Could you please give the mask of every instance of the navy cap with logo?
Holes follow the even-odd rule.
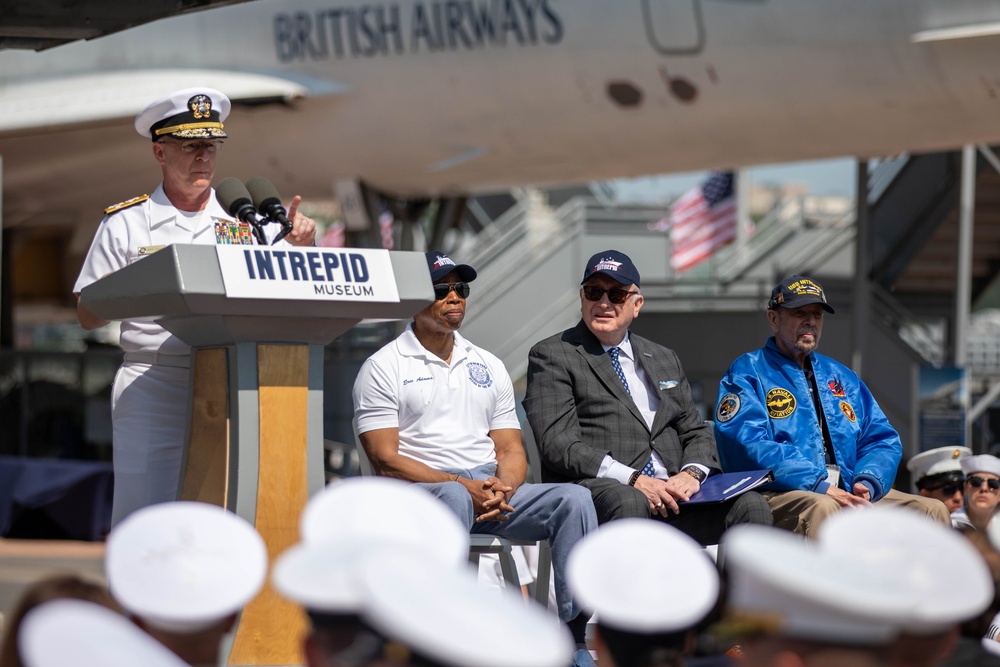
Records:
[[[437,282],[453,271],[457,273],[459,279],[466,282],[470,282],[476,279],[477,273],[473,267],[465,264],[458,264],[444,253],[439,251],[431,251],[425,253],[429,270],[432,278],[432,282]]]
[[[835,310],[828,304],[825,293],[820,284],[809,278],[797,274],[786,278],[776,285],[772,291],[771,297],[768,303],[768,309],[773,310],[779,307],[790,308],[797,308],[819,302],[828,313],[834,314]]]
[[[582,284],[595,274],[600,273],[610,276],[620,283],[627,286],[633,284],[640,288],[640,277],[639,272],[629,257],[620,251],[612,250],[606,250],[593,255],[586,263]]]
[[[167,136],[182,140],[206,139],[210,140],[228,138],[222,122],[228,117],[231,107],[231,102],[225,94],[212,88],[201,87],[180,90],[152,102],[136,116],[134,126],[138,133],[155,141]]]

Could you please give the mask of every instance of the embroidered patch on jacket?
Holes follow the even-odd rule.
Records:
[[[725,423],[734,417],[740,409],[741,403],[738,395],[731,393],[727,393],[720,401],[717,410],[717,421]]]
[[[482,388],[489,388],[492,384],[492,379],[486,366],[477,362],[471,362],[467,364],[469,377],[473,384]]]
[[[769,390],[766,396],[766,405],[768,413],[771,418],[778,419],[786,418],[793,413],[796,408],[796,401],[794,395],[789,391],[783,388],[774,388]]]
[[[829,388],[835,397],[845,397],[845,391],[839,379],[835,377],[828,383]]]
[[[856,415],[851,405],[845,401],[841,401],[839,405],[840,409],[848,420],[853,423],[856,422]]]

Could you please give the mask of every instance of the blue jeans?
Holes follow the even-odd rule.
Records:
[[[506,521],[475,522],[472,499],[465,487],[458,482],[420,484],[450,507],[464,524],[469,526],[471,534],[488,534],[515,540],[533,541],[548,539],[551,548],[554,582],[560,620],[568,621],[576,617],[582,609],[574,602],[566,582],[566,565],[569,553],[573,546],[588,533],[597,529],[597,518],[589,490],[574,484],[523,484],[515,492],[509,504],[515,508]],[[490,463],[467,470],[445,470],[471,479],[484,480],[496,474],[496,463]]]

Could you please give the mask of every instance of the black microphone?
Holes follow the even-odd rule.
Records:
[[[266,240],[260,226],[261,217],[254,208],[250,194],[242,182],[233,177],[228,177],[219,182],[216,187],[216,197],[221,206],[231,215],[243,222],[250,224],[260,245],[266,245]]]
[[[292,230],[292,223],[288,220],[286,210],[281,203],[280,197],[275,187],[265,178],[258,176],[247,181],[246,188],[249,193],[258,212],[269,220],[281,224],[282,230],[275,238],[272,245],[286,237]]]

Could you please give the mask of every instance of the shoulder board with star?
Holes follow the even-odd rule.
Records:
[[[143,202],[150,198],[148,194],[143,194],[108,207],[103,210],[106,215],[110,215],[122,210],[126,209]]]

